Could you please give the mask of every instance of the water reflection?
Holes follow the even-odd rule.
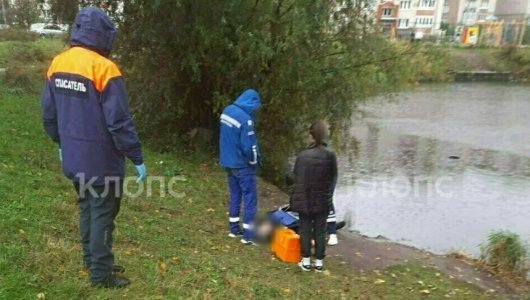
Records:
[[[489,232],[499,229],[508,229],[518,233],[530,242],[530,203],[527,199],[530,192],[530,120],[525,113],[530,111],[530,102],[526,96],[530,91],[529,87],[500,86],[479,84],[473,85],[455,85],[433,86],[401,95],[399,101],[390,103],[382,99],[371,102],[361,107],[364,117],[355,119],[352,128],[342,140],[356,145],[352,152],[342,152],[339,161],[341,175],[335,198],[335,202],[338,212],[350,222],[350,228],[370,236],[384,236],[391,239],[440,253],[463,249],[472,255],[478,255],[480,243],[485,241]]]

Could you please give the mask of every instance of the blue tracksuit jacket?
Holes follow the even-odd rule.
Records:
[[[220,141],[219,143],[220,163],[223,167],[233,169],[238,169],[260,165],[261,158],[255,129],[255,119],[253,114],[261,105],[261,101],[258,93],[254,90],[248,89],[237,98],[232,105],[227,106],[224,110],[220,118]]]
[[[93,185],[103,185],[106,177],[124,177],[125,157],[129,158],[136,166],[144,162],[140,143],[129,110],[125,86],[120,70],[107,56],[111,50],[115,35],[115,28],[109,17],[99,8],[88,8],[79,13],[72,31],[70,42],[71,48],[55,57],[48,71],[42,98],[42,115],[45,131],[51,139],[60,145],[63,155],[63,172],[70,179],[79,183],[81,173],[87,181],[97,178]]]

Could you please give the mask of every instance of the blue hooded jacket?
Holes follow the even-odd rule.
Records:
[[[225,108],[220,118],[220,140],[219,144],[220,160],[220,164],[226,168],[237,169],[251,167],[256,167],[262,162],[255,130],[255,121],[254,112],[261,107],[261,101],[258,92],[249,88],[241,94],[233,103]]]
[[[42,97],[42,115],[45,131],[52,140],[59,144],[63,155],[62,165],[66,177],[77,182],[84,180],[95,185],[103,185],[106,178],[115,177],[123,178],[125,171],[125,157],[129,158],[135,165],[143,164],[143,156],[140,143],[129,110],[127,96],[123,78],[117,66],[106,57],[110,53],[116,32],[113,22],[100,8],[83,8],[78,14],[73,25],[70,42],[71,48],[55,57],[48,70]]]

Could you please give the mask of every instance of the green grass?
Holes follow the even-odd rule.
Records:
[[[448,63],[452,69],[459,71],[489,70],[494,71],[519,73],[522,66],[519,62],[512,61],[510,57],[503,57],[502,52],[502,48],[451,48],[449,51],[449,57],[450,61]],[[526,57],[528,62],[530,55],[530,48],[520,48],[516,50],[520,57]]]
[[[226,214],[227,194],[224,175],[210,156],[185,152],[159,154],[146,149],[146,164],[151,175],[183,174],[187,181],[179,181],[179,189],[184,193],[180,199],[143,196],[137,199],[123,199],[114,243],[117,262],[127,268],[127,274],[133,282],[130,288],[122,290],[91,289],[81,266],[80,247],[78,240],[78,213],[72,184],[63,178],[60,170],[56,146],[46,138],[40,123],[38,95],[18,97],[2,95],[0,102],[0,291],[0,299],[35,299],[39,293],[44,293],[47,299],[146,299],[213,298],[239,299],[300,298],[322,297],[330,299],[351,299],[355,297],[395,299],[412,299],[422,297],[419,291],[429,289],[431,298],[437,299],[449,294],[456,298],[481,299],[488,298],[482,291],[439,274],[435,269],[414,265],[401,266],[378,272],[359,273],[331,258],[328,263],[330,274],[303,274],[295,266],[274,260],[266,247],[245,247],[237,241],[226,239]],[[379,284],[374,283],[378,278],[385,281]],[[162,262],[168,267],[160,268]]]
[[[506,231],[496,231],[489,234],[488,241],[482,248],[482,260],[488,265],[492,267],[497,271],[502,272],[507,272],[525,278],[528,270],[527,254],[528,252],[526,247],[523,243],[518,235],[512,232]]]
[[[39,49],[46,53],[55,53],[65,48],[65,42],[61,39],[48,39],[50,38],[45,39],[41,38],[33,42],[6,41],[0,41],[0,68],[5,67],[9,58],[9,49],[15,45],[34,46]]]

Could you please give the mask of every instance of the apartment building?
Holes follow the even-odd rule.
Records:
[[[496,6],[495,14],[500,20],[504,20],[505,22],[520,21],[530,21],[530,0],[498,0]]]
[[[494,19],[496,14],[495,12],[497,3],[497,0],[445,0],[444,5],[442,19],[444,24],[448,24],[450,28],[454,28],[459,25],[470,26]],[[500,2],[513,1],[511,0],[499,0]],[[527,1],[529,0],[512,0],[514,1]]]
[[[394,34],[398,36],[410,36],[413,32],[419,35],[436,35],[440,34],[440,28],[442,20],[442,16],[444,5],[444,0],[391,0],[387,1],[380,1],[376,13],[376,22],[386,29],[394,28]]]

